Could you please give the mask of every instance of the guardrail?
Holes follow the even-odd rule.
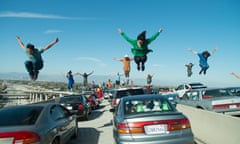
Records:
[[[210,144],[236,144],[240,143],[240,138],[239,134],[240,126],[240,118],[227,115],[219,113],[208,111],[191,107],[179,104],[177,104],[177,109],[188,117],[190,121],[193,132],[197,139],[201,140],[203,143]]]

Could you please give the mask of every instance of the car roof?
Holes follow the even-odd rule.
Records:
[[[217,87],[208,87],[206,88],[201,88],[189,90],[190,91],[201,91],[212,90],[223,89],[225,88]]]

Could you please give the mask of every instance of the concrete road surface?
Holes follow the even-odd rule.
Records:
[[[69,144],[114,144],[112,132],[112,121],[111,123],[112,117],[112,113],[109,112],[110,106],[106,99],[98,109],[94,110],[90,116],[88,121],[79,121],[79,131],[78,138],[70,141]]]

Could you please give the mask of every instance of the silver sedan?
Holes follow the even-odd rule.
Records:
[[[191,128],[190,122],[186,116],[176,110],[174,106],[169,102],[167,98],[159,95],[138,95],[134,96],[128,96],[121,98],[119,104],[116,109],[112,109],[111,111],[114,112],[113,121],[113,134],[116,144],[128,144],[132,143],[137,144],[183,144],[194,144],[194,140],[193,135]]]
[[[58,104],[44,103],[46,104],[36,104],[16,106],[7,107],[0,109],[0,144],[13,144],[17,143],[26,144],[32,143],[37,144],[64,144],[68,141],[73,137],[77,137],[78,133],[78,125],[77,121],[76,116],[71,114],[67,109],[62,106]]]

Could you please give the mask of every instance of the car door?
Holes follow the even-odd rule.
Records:
[[[54,128],[55,128],[57,132],[56,132],[60,138],[60,142],[61,140],[65,140],[68,139],[68,126],[69,124],[62,109],[59,105],[55,105],[51,107],[50,114],[55,123],[53,124],[55,124]]]
[[[64,122],[65,121],[63,125],[64,125],[64,128],[66,128],[65,135],[66,140],[70,139],[72,135],[75,130],[76,126],[76,119],[75,115],[71,115],[71,114],[65,107],[58,105],[60,106],[58,106],[60,110],[63,114],[64,115],[63,118],[64,120],[65,118]]]
[[[179,97],[183,97],[184,93],[186,92],[185,85],[183,84],[181,85],[179,85],[176,89],[176,91],[179,95]]]

